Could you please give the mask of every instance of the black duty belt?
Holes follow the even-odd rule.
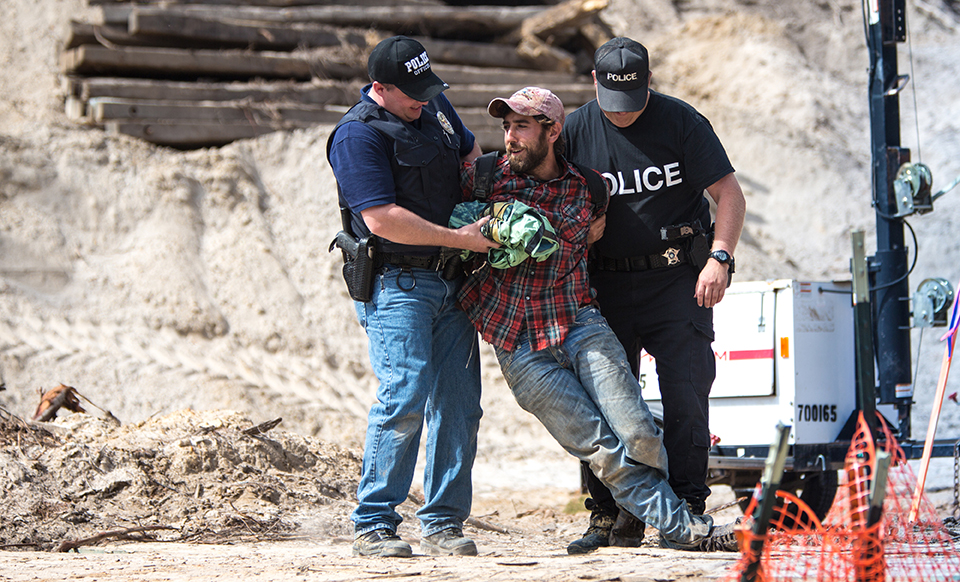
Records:
[[[426,256],[406,255],[395,253],[380,253],[381,261],[385,263],[403,267],[415,268],[431,270],[439,270],[441,267],[440,255],[436,255]]]
[[[619,258],[613,258],[601,256],[597,258],[597,269],[605,271],[642,271],[679,265],[687,262],[687,258],[683,250],[677,247],[672,247],[659,254],[647,255]]]

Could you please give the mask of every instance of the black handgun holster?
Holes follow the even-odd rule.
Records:
[[[347,286],[349,295],[356,301],[367,302],[371,300],[376,273],[378,268],[377,259],[376,236],[370,236],[358,240],[357,253],[355,257],[351,257],[344,251],[344,264],[342,268],[343,276]]]
[[[356,301],[367,302],[372,299],[373,287],[380,260],[377,236],[370,234],[361,238],[354,235],[351,226],[351,214],[348,208],[341,206],[341,220],[343,228],[331,243],[329,250],[340,248],[342,252],[344,263],[342,269],[343,276],[347,286],[350,297]]]

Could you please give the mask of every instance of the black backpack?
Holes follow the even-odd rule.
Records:
[[[473,195],[476,200],[485,201],[490,193],[495,165],[500,155],[498,151],[492,151],[479,156],[476,161]],[[597,207],[602,209],[607,204],[607,189],[604,179],[595,171],[570,161],[585,178],[591,195],[591,202]]]

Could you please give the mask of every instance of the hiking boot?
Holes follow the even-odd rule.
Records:
[[[615,522],[613,517],[592,511],[588,528],[583,537],[570,543],[567,548],[568,554],[583,554],[591,552],[601,547],[606,547],[610,545],[609,540],[610,534]]]
[[[420,543],[420,549],[424,554],[432,556],[445,556],[449,555],[476,556],[478,552],[475,542],[469,538],[464,538],[461,528],[457,527],[451,527],[430,535],[422,537]]]
[[[617,519],[610,532],[609,537],[609,545],[617,547],[639,547],[644,539],[645,529],[645,523],[634,516],[626,510],[620,509]]]
[[[393,532],[385,528],[381,528],[363,534],[356,538],[353,544],[352,551],[353,556],[405,557],[412,557],[412,547]]]
[[[739,547],[736,537],[736,529],[742,518],[738,518],[736,521],[719,526],[712,527],[709,535],[695,542],[688,544],[668,540],[661,536],[661,547],[689,551],[714,552],[712,551],[740,552]]]

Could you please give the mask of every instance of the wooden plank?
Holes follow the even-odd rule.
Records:
[[[74,20],[70,20],[65,33],[63,46],[64,50],[72,49],[86,44],[93,45],[100,44],[107,47],[116,46],[143,46],[151,43],[150,39],[139,39],[130,34],[127,30],[126,25],[122,27],[93,24]]]
[[[65,113],[68,119],[77,120],[81,120],[85,118],[86,114],[86,104],[84,101],[73,96],[68,96],[65,100]]]
[[[100,77],[81,78],[67,77],[64,81],[64,92],[84,100],[101,97],[163,101],[230,101],[277,102],[319,105],[353,105],[359,98],[363,81],[315,80],[309,83],[283,82],[268,83],[264,82],[245,83],[183,82],[158,80]],[[456,107],[486,107],[491,100],[497,97],[506,97],[528,84],[543,86],[550,89],[568,106],[586,103],[595,97],[595,87],[590,83],[551,84],[538,82],[538,76],[531,76],[523,83],[495,85],[477,84],[454,84],[444,93]]]
[[[589,53],[591,57],[598,48],[616,36],[611,28],[598,17],[594,16],[591,20],[581,25],[579,29],[580,33],[589,45]]]
[[[192,121],[211,123],[245,123],[275,127],[300,127],[323,123],[336,123],[346,111],[346,107],[335,108],[293,104],[269,104],[242,102],[184,102],[152,101],[104,97],[89,99],[87,107],[89,116],[96,124],[114,120],[133,120],[157,122]]]
[[[79,77],[62,75],[60,77],[61,93],[69,97],[75,97],[80,98],[82,94],[82,86],[83,78]]]
[[[518,53],[514,45],[466,41],[435,39],[428,37],[414,37],[423,45],[430,57],[431,65],[440,63],[482,67],[499,67],[523,69],[532,69],[536,67],[536,61],[525,58]]]
[[[263,7],[282,7],[305,6],[332,5],[342,4],[344,0],[136,0],[137,4],[144,5],[198,5],[256,6]],[[359,6],[382,6],[415,5],[428,7],[444,5],[441,0],[351,0],[351,4]],[[104,6],[130,4],[131,0],[87,0],[87,4],[93,6],[97,5]]]
[[[223,78],[288,78],[302,80],[310,79],[314,72],[322,72],[324,64],[287,54],[263,52],[192,50],[165,48],[122,47],[114,49],[90,45],[84,45],[61,53],[61,71],[66,74],[131,76],[138,77],[180,78],[192,76],[207,76]]]
[[[183,82],[173,81],[105,77],[69,78],[64,91],[85,100],[100,97],[162,101],[228,101],[279,102],[309,104],[328,104],[351,105],[359,99],[360,91],[364,83],[359,81],[314,80],[305,84],[291,81],[242,83],[214,82]]]
[[[154,144],[183,149],[191,149],[203,147],[219,147],[240,139],[252,138],[278,131],[287,131],[291,128],[263,126],[254,126],[247,124],[233,124],[190,122],[169,122],[157,123],[132,120],[115,120],[103,124],[106,132],[112,135],[122,134],[138,138]],[[483,128],[475,133],[477,142],[483,151],[504,150],[503,133],[500,127]]]
[[[128,5],[104,5],[102,9],[104,24],[117,26],[126,24],[133,9],[144,13],[179,14],[216,19],[284,23],[321,23],[330,25],[377,29],[392,32],[474,39],[507,34],[521,26],[525,20],[542,12],[544,7],[474,6],[462,7],[436,6],[426,9],[422,6],[411,5],[389,6],[359,6],[349,5],[276,8],[245,6],[168,5],[161,7]]]
[[[110,135],[128,135],[159,145],[183,149],[192,149],[206,147],[219,147],[240,139],[252,138],[277,131],[281,128],[266,126],[255,126],[247,124],[216,124],[192,122],[188,123],[148,123],[132,121],[113,121],[105,124],[105,132]]]
[[[222,101],[285,102],[317,105],[321,104],[352,105],[358,100],[364,82],[359,80],[349,81],[315,80],[307,83],[287,82],[222,83],[206,82],[192,82],[102,77],[78,78],[67,77],[64,82],[64,92],[86,100],[98,97],[113,97],[127,99],[182,101]],[[452,84],[445,94],[456,107],[485,107],[495,97],[505,97],[528,85],[536,85],[551,89],[566,105],[580,105],[595,98],[595,87],[589,83],[544,83],[539,75],[528,75],[521,83],[492,85],[484,84]]]
[[[504,134],[501,125],[502,121],[489,115],[485,106],[481,108],[474,108],[466,107],[457,109],[458,114],[466,127],[475,135],[477,142],[483,151],[491,151],[495,150],[504,151]]]
[[[231,41],[214,38],[204,38],[212,36],[201,30],[196,34],[189,35],[179,31],[174,25],[165,34],[142,31],[138,29],[136,35],[128,31],[129,25],[126,21],[122,25],[109,26],[71,20],[64,35],[63,50],[70,49],[85,45],[100,45],[110,48],[122,46],[140,46],[203,49],[216,49],[228,45],[245,48],[252,44],[260,48],[290,49],[300,46],[324,46],[315,39],[311,39],[311,30],[326,31],[326,38],[332,35],[337,42],[330,41],[329,46],[346,46],[352,49],[365,49],[367,44],[364,34],[346,29],[316,25],[306,25],[292,24],[283,26],[272,24],[265,26],[244,26],[261,35],[262,41],[252,42],[248,39]],[[272,38],[282,38],[273,36],[274,30],[280,28],[283,42],[274,42],[268,39],[266,34]],[[306,38],[301,38],[300,29],[307,30]],[[141,26],[142,19],[134,26]],[[201,19],[193,19],[200,23]]]
[[[553,71],[573,73],[575,69],[575,60],[572,54],[562,49],[550,45],[534,35],[524,36],[517,48],[518,53],[527,59],[538,64],[539,68]]]
[[[453,85],[444,93],[451,102],[457,109],[471,107],[485,109],[492,100],[497,97],[506,98],[525,86],[532,85],[540,86],[549,89],[559,97],[566,108],[578,107],[594,99],[596,94],[594,85],[586,83],[566,84],[541,84],[536,82],[536,78],[530,78],[526,84],[502,85]]]
[[[529,36],[534,35],[544,39],[556,34],[562,29],[569,28],[575,28],[587,22],[595,15],[607,7],[609,0],[567,0],[526,19],[520,27],[521,36]]]
[[[229,47],[242,47],[264,49],[287,50],[299,47],[351,46],[363,50],[367,45],[364,35],[325,25],[292,23],[283,24],[242,21],[226,21],[219,19],[179,14],[161,13],[136,9],[128,17],[128,30],[130,35],[160,38],[187,40]]]
[[[561,85],[592,81],[589,76],[563,72],[549,71],[539,71],[533,72],[523,69],[493,68],[438,64],[432,65],[433,71],[442,79],[452,87],[461,84],[486,84],[493,80],[502,85],[517,85],[521,88],[530,85],[536,85],[548,88],[554,85]]]

